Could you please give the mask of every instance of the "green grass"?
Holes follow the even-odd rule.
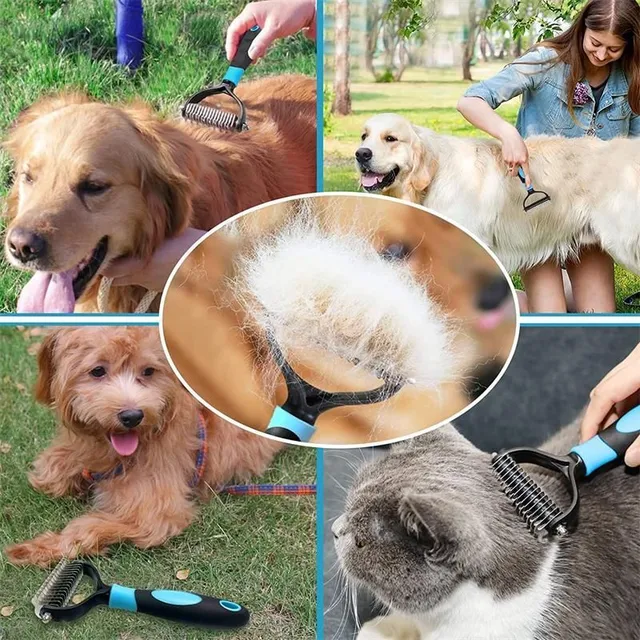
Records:
[[[113,0],[4,0],[0,5],[0,138],[19,112],[45,94],[73,89],[84,91],[98,99],[110,102],[140,98],[150,103],[163,114],[177,113],[177,107],[192,93],[206,85],[220,80],[227,66],[223,50],[226,26],[247,2],[243,0],[144,0],[146,35],[145,62],[133,77],[115,63],[114,9]],[[298,72],[315,76],[315,52],[313,43],[301,35],[274,44],[264,60],[248,71],[247,77],[288,72]],[[2,259],[0,263],[0,312],[14,311],[18,292],[28,276],[13,269]],[[5,195],[10,178],[10,162],[0,154],[0,199]]]
[[[251,625],[238,633],[212,634],[137,615],[100,608],[93,611],[80,621],[66,625],[44,625],[35,618],[30,600],[48,573],[39,569],[13,567],[0,555],[0,607],[16,607],[10,617],[0,617],[0,638],[11,640],[198,640],[217,636],[250,640],[299,640],[315,638],[315,500],[310,497],[213,497],[202,509],[196,522],[181,535],[160,548],[143,551],[126,544],[114,547],[109,556],[94,560],[106,581],[144,588],[171,588],[201,592],[240,601],[252,612]],[[60,529],[71,519],[86,511],[87,506],[77,499],[52,499],[34,491],[27,483],[26,472],[32,460],[51,440],[55,424],[50,412],[35,404],[30,391],[35,378],[35,358],[30,353],[34,338],[16,329],[0,329],[0,547],[22,540],[44,531]],[[307,448],[291,447],[278,457],[263,481],[270,482],[313,482],[315,475],[315,452]],[[178,581],[174,576],[179,569],[190,569],[187,581]]]
[[[470,83],[460,80],[460,69],[431,69],[409,68],[404,75],[402,82],[384,84],[371,82],[370,76],[361,73],[352,80],[351,91],[353,112],[348,116],[341,117],[331,116],[328,123],[329,132],[324,141],[325,160],[324,191],[357,191],[359,187],[353,157],[363,125],[367,118],[377,113],[392,112],[401,114],[416,124],[430,128],[442,134],[464,136],[488,137],[471,125],[454,108],[458,100]],[[617,311],[625,313],[637,313],[640,309],[623,305],[624,298],[640,289],[640,278],[617,265],[615,270]],[[494,74],[502,68],[502,62],[478,63],[473,69],[474,80],[481,80]],[[515,123],[519,105],[518,99],[503,104],[497,112],[508,121]],[[520,278],[515,274],[512,279],[517,288],[523,288]]]

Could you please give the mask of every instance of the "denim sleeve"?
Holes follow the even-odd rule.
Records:
[[[478,97],[484,99],[494,110],[503,103],[522,93],[526,90],[535,90],[541,81],[545,73],[550,67],[549,63],[556,55],[555,51],[546,47],[540,47],[529,52],[517,60],[503,68],[499,73],[488,79],[473,85],[464,93],[464,97]]]
[[[628,137],[640,137],[640,115],[635,115],[637,114],[632,113],[630,120],[629,130]]]

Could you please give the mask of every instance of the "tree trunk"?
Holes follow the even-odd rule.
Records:
[[[367,22],[366,44],[365,59],[365,67],[373,76],[377,81],[378,77],[376,73],[374,65],[374,57],[377,50],[378,41],[382,25],[383,15],[383,10],[374,4],[368,9]]]
[[[348,0],[335,0],[335,65],[334,88],[334,97],[331,111],[336,114],[343,115],[347,115],[351,113],[351,107],[350,84],[349,76],[350,72],[349,53],[349,4]]]
[[[473,59],[477,34],[478,25],[475,0],[469,0],[467,30],[467,36],[463,44],[462,59],[462,71],[463,79],[469,81],[473,81],[471,73],[471,62]]]

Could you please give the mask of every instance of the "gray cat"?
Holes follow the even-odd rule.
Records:
[[[428,640],[640,640],[640,476],[622,466],[603,472],[580,486],[581,502],[577,531],[558,541],[546,544],[533,538],[505,495],[491,469],[490,455],[477,449],[450,425],[392,448],[388,457],[363,467],[349,493],[344,513],[334,524],[335,545],[341,566],[350,580],[368,589],[383,603],[389,606],[392,616],[364,626],[358,638],[400,638]],[[577,440],[576,425],[566,428],[540,448],[565,455]],[[527,469],[561,505],[566,503],[566,491],[555,477]]]

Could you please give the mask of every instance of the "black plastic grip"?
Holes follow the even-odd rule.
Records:
[[[300,441],[300,438],[292,431],[284,427],[276,426],[267,428],[265,432],[267,434],[281,438],[293,441]]]
[[[250,615],[248,610],[236,603],[196,594],[158,590],[152,591],[135,589],[135,599],[138,612],[162,618],[176,622],[216,629],[237,628],[244,626],[249,622]]]
[[[261,29],[257,24],[242,36],[236,53],[231,62],[231,66],[247,70],[252,61],[248,54],[249,49],[252,43],[261,31]]]
[[[600,432],[597,436],[616,452],[618,454],[618,458],[622,459],[630,446],[639,436],[638,431],[622,432],[616,428],[617,422],[616,424]]]

